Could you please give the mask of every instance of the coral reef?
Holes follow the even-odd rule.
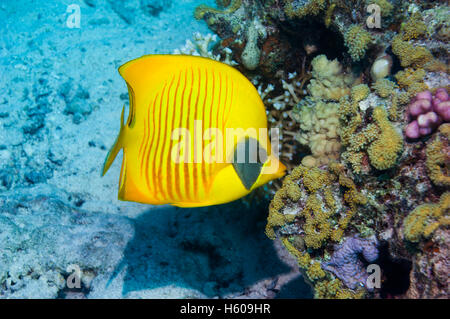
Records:
[[[436,137],[434,141],[430,142],[427,146],[426,151],[426,165],[429,177],[434,184],[438,186],[446,187],[450,186],[450,176],[449,172],[450,168],[450,161],[449,154],[450,149],[448,141],[450,137],[450,124],[444,124],[440,126],[439,133]]]
[[[446,226],[450,225],[450,193],[446,192],[441,197],[439,203],[433,204],[423,204],[414,209],[404,220],[404,235],[407,240],[413,242],[417,242],[422,239],[427,238],[438,228],[442,226]]]
[[[350,55],[354,61],[358,61],[362,59],[365,55],[367,49],[372,40],[370,33],[368,32],[359,25],[352,25],[344,35],[344,40],[347,47]]]
[[[283,243],[290,253],[294,255],[297,259],[299,266],[314,286],[317,294],[326,281],[337,280],[332,275],[331,267],[324,267],[324,254],[330,255],[334,249],[330,242],[338,243],[345,235],[358,206],[367,203],[367,198],[358,192],[353,181],[345,175],[343,166],[331,162],[327,171],[317,168],[308,168],[301,165],[295,168],[290,175],[284,179],[283,186],[275,195],[269,207],[269,215],[265,233],[271,238],[281,237]],[[338,285],[344,285],[347,297],[352,297],[362,293],[350,281],[346,282],[347,278],[340,278],[344,282]],[[330,265],[336,260],[331,258]]]
[[[287,0],[273,1],[244,0],[239,2],[229,1],[219,5],[220,9],[202,9],[202,19],[223,39],[216,48],[230,48],[238,68],[252,80],[264,100],[271,126],[280,128],[282,143],[280,153],[290,172],[281,185],[275,181],[276,191],[270,206],[266,233],[271,238],[279,237],[286,248],[296,259],[305,278],[313,287],[316,298],[341,298],[426,296],[425,287],[430,287],[429,296],[442,296],[441,278],[445,272],[442,266],[447,260],[444,254],[448,249],[448,231],[444,222],[416,243],[403,237],[404,222],[408,223],[413,210],[424,205],[437,205],[448,184],[449,153],[448,148],[447,92],[450,81],[448,75],[448,50],[449,6],[443,3],[392,1],[388,0],[358,1]],[[363,286],[367,274],[361,265],[374,261],[380,265],[384,278],[382,288],[371,291]],[[379,7],[381,15],[380,26],[371,26],[368,19],[368,6],[374,4]],[[357,257],[363,250],[363,241],[379,253],[367,259]],[[423,251],[426,241],[443,251],[431,256]],[[440,266],[435,275],[429,260],[437,260]],[[437,221],[425,214],[425,222],[434,225]],[[411,250],[411,244],[417,244],[419,252]],[[406,277],[398,275],[397,266]]]
[[[304,157],[302,160],[303,165],[310,167],[326,164],[331,160],[338,160],[340,152],[340,143],[338,139],[339,118],[338,116],[339,104],[335,103],[327,103],[320,100],[317,101],[309,98],[305,98],[295,106],[292,112],[292,116],[300,124],[300,129],[294,138],[303,145],[308,146],[312,154]]]
[[[330,260],[321,264],[324,270],[332,272],[348,287],[355,290],[358,286],[365,287],[368,275],[361,259],[362,256],[366,262],[373,262],[377,260],[378,256],[378,250],[377,248],[378,242],[375,236],[369,237],[371,238],[362,239],[357,236],[353,236],[346,239],[343,244],[336,248]]]
[[[351,85],[356,81],[351,74],[346,74],[340,64],[337,60],[329,61],[325,55],[319,55],[313,59],[311,63],[312,67],[310,84],[308,84],[307,88],[312,97],[325,100],[338,101],[340,98],[349,94]]]
[[[418,93],[408,106],[408,115],[411,121],[405,128],[405,135],[411,139],[416,139],[422,136],[430,135],[441,123],[445,123],[450,121],[450,105],[448,93],[445,88],[440,88],[436,90],[434,97],[430,91],[425,91]]]
[[[193,41],[188,39],[183,47],[174,50],[172,54],[179,54],[199,56],[205,57],[219,61],[227,64],[232,66],[238,64],[231,57],[231,50],[227,48],[224,48],[221,53],[214,54],[212,50],[218,44],[218,40],[216,35],[211,34],[203,35],[197,32],[193,36]]]
[[[357,173],[367,172],[371,169],[363,162],[370,163],[375,168],[379,170],[385,170],[394,166],[402,150],[403,140],[402,136],[396,129],[388,119],[388,114],[383,106],[377,106],[373,109],[361,109],[361,106],[364,101],[364,95],[359,95],[360,100],[356,99],[356,94],[351,100],[347,98],[341,100],[340,107],[340,120],[341,124],[340,137],[345,150],[342,155],[345,162],[351,164],[354,172]],[[368,110],[371,110],[371,116],[367,117]]]

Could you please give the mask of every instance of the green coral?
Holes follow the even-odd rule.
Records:
[[[432,55],[425,47],[419,46],[416,47],[406,41],[404,41],[402,35],[398,35],[393,38],[392,45],[392,50],[395,55],[397,55],[400,60],[402,68],[403,67],[413,66],[415,68],[420,68],[433,59]]]
[[[387,0],[366,0],[366,3],[367,5],[374,4],[378,5],[380,7],[381,15],[384,18],[388,17],[392,14],[394,6]]]
[[[365,55],[367,49],[369,45],[372,41],[372,37],[369,32],[364,29],[359,25],[354,24],[349,27],[348,31],[344,33],[344,40],[347,47],[350,55],[354,61],[360,61]]]
[[[403,227],[405,238],[409,241],[414,242],[418,242],[423,238],[428,238],[438,228],[442,226],[448,226],[450,222],[449,214],[450,210],[450,193],[446,192],[441,197],[439,203],[433,204],[423,204],[415,208],[404,220]]]
[[[402,39],[406,41],[419,38],[419,37],[424,35],[427,31],[427,27],[425,23],[424,24],[421,14],[418,12],[413,13],[410,18],[407,22],[405,22],[401,25],[401,29]]]
[[[352,87],[351,92],[351,97],[353,101],[358,102],[364,100],[369,95],[370,91],[369,87],[367,85],[363,84],[359,84]]]
[[[387,79],[383,78],[384,79],[378,79],[372,86],[372,87],[379,96],[383,98],[386,98],[390,96],[394,93],[395,88],[397,88],[397,85],[393,82]]]

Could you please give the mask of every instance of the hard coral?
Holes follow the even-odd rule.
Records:
[[[325,9],[326,5],[326,0],[283,0],[284,4],[284,8],[286,15],[290,18],[302,18],[308,15],[316,16]]]
[[[344,35],[344,40],[347,47],[349,51],[348,51],[353,60],[354,61],[358,61],[362,59],[365,55],[367,49],[369,45],[372,41],[372,37],[369,32],[364,29],[359,25],[354,24],[356,25],[352,25]]]
[[[438,88],[434,96],[430,91],[419,92],[409,105],[407,110],[408,112],[408,116],[411,121],[405,128],[405,135],[411,139],[416,139],[423,136],[429,135],[442,123],[450,122],[450,103],[448,94],[445,88]]]
[[[381,107],[376,107],[373,112],[373,116],[380,130],[380,136],[369,147],[367,151],[372,165],[379,170],[384,170],[392,167],[396,162],[403,145],[403,139],[401,134],[397,132],[387,118],[387,113],[385,109]]]
[[[428,175],[434,184],[438,186],[446,187],[450,186],[450,177],[449,173],[450,167],[450,147],[448,141],[450,137],[450,124],[443,124],[439,129],[440,133],[437,135],[436,139],[428,144],[426,150],[427,159],[426,160],[426,164]]]
[[[366,156],[366,152],[371,165],[379,170],[384,170],[390,168],[395,165],[403,144],[403,140],[402,136],[394,127],[387,117],[387,112],[383,106],[379,106],[373,109],[372,116],[375,123],[367,121],[368,116],[365,114],[368,110],[361,110],[358,104],[358,100],[351,100],[347,98],[343,98],[340,102],[340,135],[342,144],[345,148],[342,158],[347,162],[352,165],[354,172],[358,174],[362,172],[362,164]]]
[[[300,124],[300,130],[295,137],[302,145],[308,146],[312,154],[307,156],[302,160],[302,164],[308,167],[317,166],[326,164],[331,160],[338,160],[340,152],[339,134],[338,130],[339,124],[339,117],[338,112],[339,108],[339,104],[335,103],[327,103],[309,98],[305,98],[292,109],[292,116]]]
[[[299,266],[311,283],[318,289],[316,293],[318,297],[349,298],[362,297],[364,291],[355,291],[348,289],[337,279],[331,279],[335,287],[339,287],[340,293],[328,291],[331,274],[324,269],[322,263],[324,254],[330,254],[331,243],[340,241],[349,226],[350,221],[356,212],[357,205],[366,205],[367,198],[358,192],[353,181],[345,175],[343,166],[335,163],[330,163],[327,170],[316,168],[309,169],[301,165],[295,168],[290,175],[284,179],[283,186],[276,194],[270,205],[268,221],[266,228],[266,234],[273,239],[278,235],[286,248],[297,260]]]
[[[366,262],[374,262],[378,257],[378,250],[377,248],[378,242],[375,236],[363,239],[358,236],[354,236],[346,239],[343,244],[338,247],[333,254],[329,262],[322,262],[322,268],[333,273],[350,289],[355,289],[358,287],[365,287],[368,275],[361,258],[362,256]]]
[[[404,219],[403,228],[405,238],[409,241],[414,242],[418,242],[424,238],[428,238],[439,226],[448,226],[450,223],[450,193],[446,192],[441,197],[439,203],[435,204],[423,204],[417,207]]]
[[[408,42],[403,40],[402,35],[398,35],[393,38],[392,45],[392,50],[395,55],[397,55],[400,60],[402,67],[407,67],[411,66],[417,69],[429,65],[429,63],[433,61],[433,55],[425,47],[419,46],[414,46]]]
[[[331,61],[324,55],[319,55],[313,59],[311,63],[312,67],[312,78],[309,85],[307,87],[312,97],[327,100],[337,101],[342,97],[350,93],[350,86],[356,81],[351,74],[346,74],[340,64],[336,59]]]

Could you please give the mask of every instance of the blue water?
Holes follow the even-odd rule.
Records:
[[[278,259],[273,243],[263,235],[268,203],[246,207],[240,202],[218,207],[195,209],[177,209],[117,201],[117,186],[121,160],[120,155],[105,177],[99,177],[101,165],[118,132],[121,106],[128,103],[126,86],[117,71],[119,65],[145,54],[171,53],[192,37],[193,32],[211,33],[204,22],[193,19],[193,9],[201,3],[215,5],[213,0],[173,0],[169,6],[142,9],[137,1],[126,1],[122,8],[118,1],[96,0],[66,0],[60,1],[0,0],[0,196],[0,298],[160,298],[207,297],[241,295],[246,288],[295,270]],[[309,289],[300,278],[282,290],[282,297],[311,297]],[[72,4],[80,10],[79,25],[74,25]]]

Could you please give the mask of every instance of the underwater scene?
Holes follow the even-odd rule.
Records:
[[[0,0],[0,237],[0,299],[449,299],[450,261],[450,80],[449,73],[450,7],[447,1],[341,0]]]

